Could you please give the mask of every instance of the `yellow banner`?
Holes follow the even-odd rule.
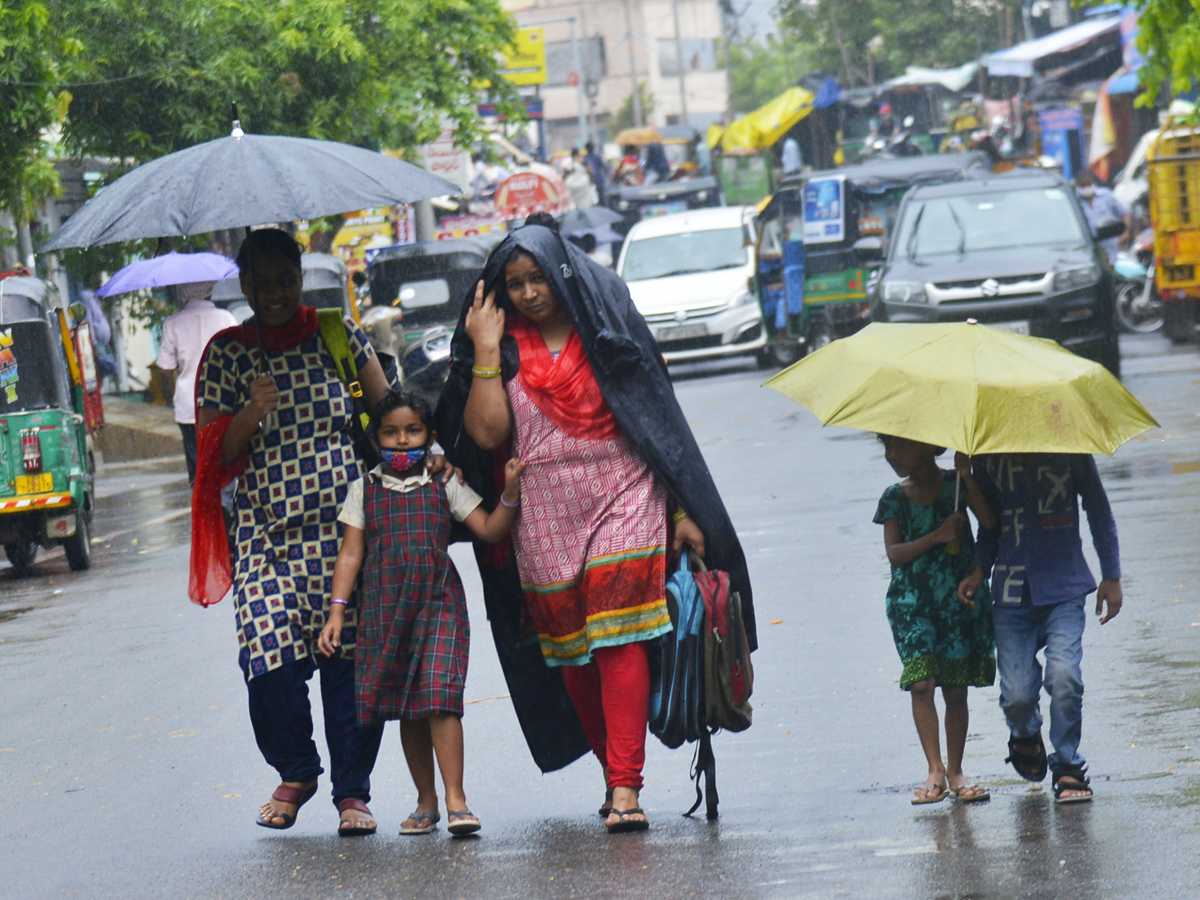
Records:
[[[519,86],[540,85],[545,83],[547,79],[543,28],[539,27],[519,28],[514,46],[501,58],[501,68],[503,76],[512,83]]]

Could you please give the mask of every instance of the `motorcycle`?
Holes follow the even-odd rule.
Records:
[[[1117,318],[1122,329],[1129,333],[1153,333],[1163,326],[1163,304],[1156,285],[1155,272],[1154,237],[1152,229],[1146,229],[1138,236],[1130,250],[1119,252],[1113,263],[1114,269],[1119,278],[1116,305]]]

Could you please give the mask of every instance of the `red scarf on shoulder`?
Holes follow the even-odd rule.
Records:
[[[517,340],[520,356],[519,374],[526,393],[537,407],[560,428],[569,435],[578,439],[603,440],[615,438],[621,434],[620,427],[604,398],[584,350],[578,331],[573,329],[557,360],[548,348],[538,328],[522,316],[508,315],[505,329]]]
[[[248,450],[244,450],[237,461],[227,466],[221,463],[222,445],[234,415],[226,413],[206,425],[197,435],[197,464],[192,503],[192,535],[189,586],[189,595],[193,602],[206,607],[219,602],[232,586],[232,571],[230,551],[220,496],[222,488],[241,474],[248,459]],[[263,327],[262,348],[268,352],[280,352],[297,346],[318,332],[318,317],[314,307],[301,305],[291,320],[281,327]],[[244,324],[223,330],[211,339],[201,358],[206,360],[212,340],[231,338],[249,348],[260,346],[254,324]],[[200,382],[197,378],[197,402],[199,397]]]

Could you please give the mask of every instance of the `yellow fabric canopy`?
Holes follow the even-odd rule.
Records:
[[[795,85],[753,112],[736,120],[722,131],[709,130],[707,141],[710,147],[714,147],[719,143],[722,151],[743,150],[760,150],[771,146],[781,139],[793,126],[812,112],[815,97],[810,91]]]
[[[1159,424],[1125,387],[1102,366],[1064,349],[1051,340],[1021,336],[970,322],[941,324],[871,324],[854,336],[833,342],[770,379],[765,383],[814,412],[824,425],[842,425],[952,448],[968,454],[1024,452],[1113,453],[1123,442]]]

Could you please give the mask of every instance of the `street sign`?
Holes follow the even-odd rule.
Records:
[[[519,28],[514,46],[501,58],[501,74],[514,85],[523,86],[542,85],[547,79],[543,29],[539,27]]]
[[[579,73],[575,71],[570,71],[566,78],[566,83],[568,86],[575,87],[579,85],[580,81]]]

